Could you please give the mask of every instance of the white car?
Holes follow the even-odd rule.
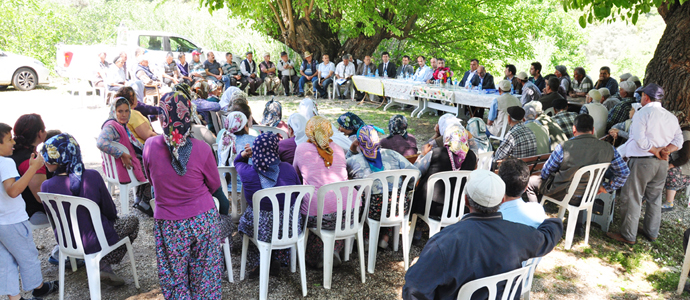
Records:
[[[34,89],[38,85],[45,85],[49,84],[49,71],[42,62],[32,58],[0,50],[0,90],[5,90],[10,84],[19,90],[26,91]]]

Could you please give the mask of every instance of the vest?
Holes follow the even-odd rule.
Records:
[[[535,121],[536,122],[526,122],[525,125],[528,128],[534,133],[536,139],[537,145],[537,155],[545,154],[550,153],[549,134],[547,130],[543,126],[539,124]]]
[[[582,134],[563,143],[563,159],[558,170],[554,173],[544,182],[540,188],[541,194],[552,196],[556,198],[565,196],[575,174],[581,167],[594,164],[610,162],[614,159],[614,150],[611,144],[600,140],[590,134]],[[586,187],[588,176],[583,176],[575,194],[581,195]]]
[[[502,136],[503,134],[502,130],[507,114],[507,108],[514,106],[521,106],[521,101],[514,96],[507,93],[505,93],[497,98],[497,104],[498,112],[496,120],[494,120],[494,123],[489,129],[491,133],[497,136]]]
[[[123,126],[114,120],[109,120],[103,126],[111,125],[117,132],[120,137],[119,143],[125,146],[128,150],[131,156],[131,161],[134,174],[137,180],[141,182],[146,181],[146,178],[142,170],[141,162],[137,157],[133,146],[129,140],[128,135]],[[119,179],[118,177],[120,183],[127,183],[131,182],[127,170],[124,165],[121,159],[116,159],[115,161]],[[103,166],[105,170],[105,162],[103,162]]]
[[[594,134],[598,139],[606,135],[606,126],[608,115],[608,110],[602,104],[598,103],[591,103],[584,105],[587,109],[589,115],[593,117],[594,123]]]
[[[550,149],[551,151],[555,150],[556,145],[562,144],[564,142],[568,140],[567,136],[565,134],[562,130],[559,125],[548,116],[543,114],[536,119],[547,127],[550,140]]]
[[[242,61],[241,64],[245,66],[245,70],[249,73],[251,74],[255,73],[256,69],[256,64],[253,60],[251,64],[248,63],[250,62],[246,59]]]
[[[431,151],[432,155],[431,162],[427,171],[420,179],[414,194],[414,203],[418,203],[414,206],[420,205],[423,207],[427,200],[427,181],[430,176],[439,172],[451,171],[452,167],[446,146],[440,146]],[[435,183],[434,189],[434,193],[431,200],[442,205],[444,203],[445,195],[445,190],[443,182],[441,181]],[[477,159],[475,154],[469,150],[461,166],[461,170],[475,170]],[[453,179],[450,180],[451,186],[450,190],[453,191],[456,183]],[[418,213],[423,213],[423,210]]]

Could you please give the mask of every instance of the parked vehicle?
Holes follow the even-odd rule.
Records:
[[[4,90],[11,85],[19,90],[26,91],[34,89],[38,85],[45,85],[49,84],[49,71],[43,63],[33,58],[0,50],[0,90]]]
[[[172,52],[176,61],[179,53],[184,53],[188,63],[192,61],[192,53],[195,49],[201,53],[201,61],[205,61],[207,53],[213,52],[217,61],[222,65],[225,61],[225,51],[217,51],[207,50],[198,44],[183,36],[171,33],[156,31],[129,31],[125,26],[118,26],[117,45],[72,45],[58,44],[56,54],[56,74],[72,79],[91,80],[95,78],[99,61],[98,54],[106,52],[106,60],[110,63],[123,52],[127,54],[127,71],[131,72],[137,64],[135,53],[137,49],[144,49],[149,59],[149,65],[154,73],[158,75],[162,73],[166,54]],[[233,55],[233,58],[238,64],[241,60],[239,55]]]

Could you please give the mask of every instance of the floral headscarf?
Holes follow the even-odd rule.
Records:
[[[288,126],[293,130],[295,137],[295,143],[298,145],[302,143],[307,142],[307,138],[305,132],[307,121],[304,117],[298,113],[293,113],[288,119]]]
[[[453,125],[460,125],[461,127],[460,120],[453,114],[448,113],[450,114],[445,114],[439,118],[438,124],[439,126],[439,132],[441,136],[444,136],[445,130]]]
[[[235,133],[245,128],[247,123],[247,118],[242,112],[236,111],[230,113],[227,117],[223,119],[223,127],[225,130],[222,136],[221,142],[218,146],[219,160],[219,166],[226,166],[228,159],[235,155],[235,149],[236,137]]]
[[[380,139],[378,133],[384,133],[383,129],[370,125],[365,125],[358,130],[357,134],[357,138],[359,142],[359,148],[367,161],[368,161],[370,168],[373,172],[383,171],[382,159],[380,152]]]
[[[122,125],[127,133],[130,142],[136,149],[143,150],[143,145],[136,138],[132,132],[128,129],[127,124],[131,118],[132,111],[131,106],[128,100],[124,97],[120,97],[111,102],[110,110],[108,120],[113,120]],[[125,103],[130,111],[130,118],[128,118],[127,123],[121,124],[117,117],[117,107]]]
[[[333,159],[333,150],[328,143],[332,142],[331,137],[333,134],[332,126],[328,120],[320,116],[315,116],[308,120],[305,130],[305,133],[308,139],[308,142],[314,144],[317,148],[319,154],[324,160],[325,165],[328,169],[332,165]]]
[[[177,174],[181,176],[185,175],[187,170],[187,163],[191,154],[192,148],[192,143],[189,138],[191,134],[191,118],[190,111],[191,101],[180,91],[168,93],[162,96],[159,105],[162,109],[159,116],[160,121],[163,128],[164,138],[172,157],[171,163]]]
[[[393,137],[395,135],[402,135],[404,139],[407,139],[407,129],[408,125],[406,117],[402,115],[395,115],[390,118],[390,120],[388,126],[390,134],[388,137],[389,138]]]
[[[68,133],[63,133],[49,139],[44,142],[41,152],[45,162],[52,165],[58,165],[56,172],[56,174],[65,172],[68,174],[70,183],[70,190],[74,196],[78,196],[80,194],[82,185],[82,176],[84,168],[81,155],[80,147],[76,140]]]
[[[338,124],[347,130],[351,130],[352,132],[349,136],[355,135],[361,127],[366,125],[364,121],[359,117],[355,114],[350,112],[346,112],[346,113],[340,116],[337,120]]]
[[[263,113],[263,117],[262,124],[266,126],[277,127],[280,122],[282,118],[282,105],[277,101],[272,99],[266,103],[265,108]]]
[[[278,178],[280,169],[279,170],[280,159],[278,153],[278,144],[279,140],[276,134],[269,132],[264,132],[255,139],[252,146],[252,160],[254,170],[258,173],[262,188],[270,188],[275,186]]]
[[[302,115],[308,120],[309,120],[313,117],[319,115],[318,108],[318,107],[315,101],[310,98],[304,98],[300,103],[300,104],[298,108],[298,112]]]
[[[234,104],[238,102],[242,102],[247,103],[246,97],[247,97],[246,93],[245,93],[236,86],[229,86],[223,93],[220,100],[219,105],[223,111],[227,111]]]
[[[465,128],[458,124],[456,124],[446,129],[443,137],[444,145],[446,148],[451,159],[452,170],[455,171],[460,169],[461,165],[464,160],[469,149],[468,140],[469,138],[468,133]]]

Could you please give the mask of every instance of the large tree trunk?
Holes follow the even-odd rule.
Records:
[[[665,97],[663,103],[664,107],[670,110],[676,110],[685,111],[688,115],[690,112],[690,42],[688,42],[690,35],[690,1],[680,6],[677,2],[667,10],[667,3],[662,4],[658,9],[666,24],[665,30],[656,49],[654,56],[647,66],[644,84],[656,83],[663,87],[665,92]]]

